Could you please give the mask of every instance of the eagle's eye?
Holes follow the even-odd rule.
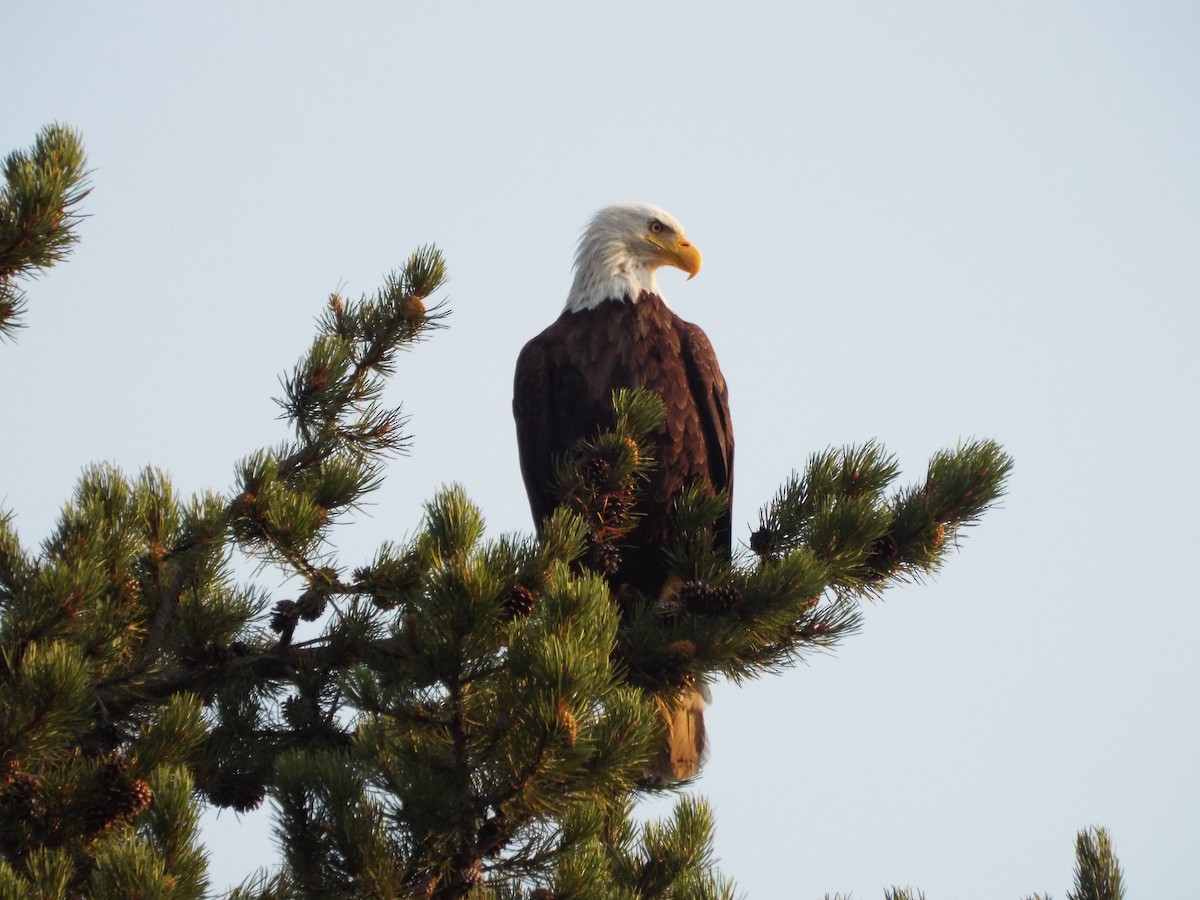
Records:
[[[649,230],[654,234],[659,234],[664,230],[665,226],[659,219],[652,219],[649,224]]]

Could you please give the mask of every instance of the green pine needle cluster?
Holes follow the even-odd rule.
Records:
[[[897,460],[876,443],[813,454],[803,474],[793,474],[771,503],[760,512],[760,527],[750,536],[750,548],[761,558],[772,560],[806,546],[829,568],[830,588],[841,596],[870,595],[895,579],[916,579],[937,570],[960,529],[974,524],[1000,497],[1012,468],[1012,460],[995,441],[973,441],[952,451],[940,451],[929,464],[924,483],[886,495],[899,471]]]
[[[211,496],[178,503],[163,476],[150,470],[131,482],[109,467],[88,471],[38,555],[26,553],[6,517],[0,527],[0,895],[125,896],[168,882],[198,897],[207,883],[205,858],[198,842],[193,766],[206,738],[204,703],[195,690],[156,691],[146,683],[157,671],[190,669],[195,689],[213,674],[205,662],[205,647],[231,639],[252,617],[255,608],[227,575],[222,505]]]
[[[710,808],[702,799],[681,795],[669,820],[635,825],[632,804],[628,802],[601,812],[600,828],[587,840],[574,843],[570,851],[562,856],[552,880],[547,886],[521,895],[536,900],[561,897],[582,900],[639,900],[643,898],[703,898],[707,900],[732,900],[737,896],[733,884],[716,871],[712,844],[715,825]]]
[[[1068,900],[1123,900],[1125,892],[1122,872],[1112,846],[1110,836],[1105,828],[1083,830],[1077,836],[1076,849],[1075,888],[1067,894]]]
[[[80,136],[67,127],[56,124],[44,127],[29,150],[11,152],[3,162],[4,185],[0,189],[0,338],[9,337],[21,324],[20,319],[25,307],[25,297],[16,282],[64,260],[77,239],[77,226],[81,218],[76,209],[90,191],[87,181],[86,158]]]
[[[320,896],[548,898],[733,897],[712,856],[713,817],[702,801],[681,797],[670,820],[637,826],[631,804],[640,791],[661,738],[657,701],[702,681],[759,677],[834,645],[861,626],[860,600],[938,569],[960,533],[1000,498],[1013,463],[996,443],[976,442],[936,455],[920,485],[897,489],[898,463],[875,443],[816,454],[764,508],[746,549],[730,561],[714,552],[713,529],[726,501],[696,486],[676,497],[674,539],[665,551],[672,587],[660,597],[614,596],[606,577],[633,531],[662,404],[644,391],[617,392],[612,426],[569,452],[557,470],[563,502],[538,535],[487,536],[483,514],[457,486],[431,499],[412,538],[383,546],[366,562],[346,563],[336,554],[333,530],[380,484],[387,459],[408,447],[404,415],[382,401],[398,355],[444,327],[446,308],[430,301],[446,280],[443,256],[431,246],[421,248],[373,294],[354,301],[333,294],[318,320],[316,338],[282,383],[281,411],[293,430],[290,440],[245,455],[227,492],[177,498],[166,475],[150,469],[132,478],[107,465],[89,468],[40,549],[22,547],[10,516],[0,516],[0,896],[201,897],[210,888],[196,821],[204,803],[241,812],[272,802],[282,866],[254,876],[228,894],[240,900]],[[23,300],[13,282],[61,260],[72,244],[86,187],[83,146],[71,130],[52,125],[28,151],[9,155],[0,202],[0,335],[14,329]],[[1120,875],[1103,831],[1078,848],[1089,874],[1079,898],[1119,896]],[[289,576],[287,592],[270,592],[233,576],[237,554]]]
[[[586,562],[592,569],[602,574],[615,572],[621,546],[637,525],[636,501],[642,484],[656,462],[649,452],[650,435],[663,421],[662,401],[648,392],[623,389],[613,393],[614,427],[580,443],[556,463],[555,480],[561,507],[580,516],[584,522],[587,537]]]

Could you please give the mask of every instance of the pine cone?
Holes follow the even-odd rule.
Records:
[[[153,799],[153,793],[148,783],[141,779],[135,779],[124,795],[125,810],[121,813],[120,817],[130,819],[138,815],[148,807]]]
[[[314,717],[311,705],[298,695],[291,695],[285,699],[281,705],[281,712],[287,724],[296,729],[308,727],[314,724]]]
[[[300,617],[300,611],[293,600],[282,600],[277,603],[269,621],[269,626],[272,631],[280,634],[293,631]]]
[[[576,719],[570,711],[564,699],[560,698],[557,705],[558,721],[558,725],[566,734],[568,746],[575,747],[578,735],[578,724]]]
[[[944,543],[946,535],[946,527],[944,523],[939,522],[936,527],[934,536],[931,545],[933,550],[940,550]]]
[[[298,617],[306,621],[315,621],[324,611],[327,601],[324,595],[319,590],[307,589],[300,597],[295,606]]]
[[[608,542],[594,544],[589,555],[589,566],[601,574],[612,576],[620,569],[621,558],[619,550]]]
[[[866,567],[880,579],[894,572],[899,559],[899,542],[893,534],[885,534],[875,541],[866,560]]]
[[[777,536],[769,529],[763,526],[751,534],[749,541],[750,548],[754,553],[760,557],[772,555],[776,550]]]
[[[503,604],[505,620],[529,617],[536,604],[536,598],[532,591],[524,585],[518,583],[513,588]]]
[[[593,488],[603,488],[607,483],[608,479],[612,472],[613,466],[610,460],[597,456],[593,456],[586,460],[581,467],[581,472],[585,484]]]
[[[415,294],[411,294],[405,297],[401,304],[401,315],[411,324],[415,324],[425,317],[426,308],[420,295]]]
[[[688,581],[683,584],[678,593],[678,599],[682,608],[699,611],[707,604],[707,596],[713,590],[707,585],[698,581]]]
[[[603,498],[600,512],[602,521],[606,527],[615,528],[625,525],[628,521],[634,506],[634,495],[632,489],[628,488],[623,489],[606,494]]]
[[[702,611],[716,614],[729,613],[741,605],[743,598],[742,592],[735,585],[724,585],[713,589],[707,598],[709,604],[708,608]]]
[[[221,771],[214,774],[203,786],[204,791],[215,805],[234,809],[237,813],[244,813],[256,809],[265,798],[266,790],[262,780],[251,773],[229,772]]]
[[[743,598],[740,589],[733,585],[715,587],[696,581],[685,582],[680,590],[678,598],[682,607],[701,614],[721,614],[730,612],[740,606]]]

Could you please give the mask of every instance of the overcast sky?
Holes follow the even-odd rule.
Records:
[[[1075,832],[1091,824],[1109,827],[1133,897],[1194,894],[1200,808],[1197,402],[1200,281],[1200,6],[1187,2],[693,3],[330,4],[10,3],[3,13],[1,152],[29,145],[42,125],[59,120],[82,131],[95,174],[80,246],[69,262],[29,286],[28,328],[0,350],[0,496],[28,547],[42,541],[85,464],[97,460],[167,469],[182,492],[230,488],[236,459],[285,435],[271,397],[308,342],[328,292],[368,293],[420,243],[436,242],[448,256],[451,327],[402,361],[388,397],[404,404],[415,440],[365,515],[336,534],[348,567],[416,528],[423,502],[444,482],[461,481],[486,514],[491,534],[530,529],[510,415],[511,373],[520,346],[559,314],[579,230],[598,207],[624,199],[659,203],[683,222],[706,262],[695,281],[667,269],[659,280],[674,309],[707,330],[728,379],[738,444],[735,518],[743,541],[772,492],[814,450],[877,438],[900,457],[907,482],[919,479],[930,454],[970,437],[998,439],[1017,459],[1009,498],[971,531],[934,582],[890,591],[837,653],[763,682],[717,688],[709,719],[713,755],[694,790],[715,805],[720,866],[752,898],[880,897],[886,884],[915,885],[933,898],[1013,898],[1070,888]],[[268,816],[208,818],[214,885],[227,886],[275,858]]]

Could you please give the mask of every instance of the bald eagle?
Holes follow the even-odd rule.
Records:
[[[539,527],[559,502],[554,483],[555,460],[579,441],[613,426],[612,393],[621,388],[647,388],[662,399],[666,418],[654,438],[655,467],[642,489],[637,524],[621,554],[617,570],[609,579],[615,592],[629,587],[652,599],[659,597],[668,576],[662,548],[670,536],[672,499],[683,487],[697,483],[732,496],[734,446],[726,384],[708,339],[700,327],[682,320],[664,303],[655,274],[661,266],[677,267],[693,278],[701,268],[701,255],[677,220],[662,209],[644,204],[619,204],[598,211],[584,231],[575,257],[575,276],[563,312],[555,322],[525,345],[517,361],[513,403],[522,473],[535,523]],[[688,691],[673,709],[662,708],[671,738],[652,774],[660,780],[677,780],[697,773],[704,749],[703,698]],[[714,546],[727,557],[730,553],[730,511],[728,507],[714,527]]]

